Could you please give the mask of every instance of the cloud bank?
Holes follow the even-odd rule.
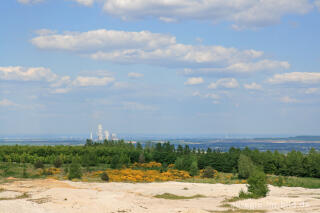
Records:
[[[177,42],[174,36],[146,31],[134,32],[99,29],[86,32],[67,32],[59,34],[38,35],[31,40],[32,44],[41,49],[50,50],[56,50],[73,52],[80,55],[84,55],[95,60],[109,61],[114,63],[137,64],[145,64],[169,67],[179,67],[186,68],[185,74],[202,73],[219,73],[223,72],[234,73],[254,73],[252,72],[274,69],[288,69],[290,66],[289,62],[264,59],[264,52],[251,49],[241,50],[231,47],[182,44]]]
[[[151,17],[156,18],[162,21],[171,21],[169,22],[184,20],[206,20],[215,23],[226,21],[233,23],[233,27],[236,29],[265,27],[280,22],[282,17],[291,14],[297,14],[301,15],[309,12],[313,7],[312,1],[304,0],[227,0],[170,0],[172,1],[164,0],[107,0],[102,9],[109,14],[120,17],[124,20],[131,19],[139,19]]]

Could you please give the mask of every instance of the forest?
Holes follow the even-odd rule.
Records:
[[[272,152],[270,151],[262,152],[258,150],[230,148],[228,152],[222,152],[218,150],[213,150],[190,149],[188,145],[183,146],[181,145],[175,146],[169,142],[153,144],[154,143],[147,143],[143,145],[139,143],[136,144],[126,143],[122,140],[118,141],[105,141],[101,143],[88,140],[84,146],[66,146],[62,145],[50,146],[32,146],[26,145],[0,146],[0,162],[15,163],[25,163],[37,165],[48,164],[52,164],[57,167],[70,164],[76,157],[82,167],[91,167],[103,164],[112,169],[128,168],[131,164],[140,163],[157,162],[163,165],[161,169],[165,171],[168,167],[174,165],[175,169],[180,170],[189,171],[196,165],[199,170],[203,169],[209,166],[215,170],[226,173],[239,173],[239,160],[240,156],[245,156],[253,162],[255,166],[265,173],[270,174],[286,176],[309,177],[320,178],[320,152],[312,149],[306,154],[294,150],[288,153]]]

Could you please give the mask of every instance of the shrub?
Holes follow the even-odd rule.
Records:
[[[112,169],[116,169],[121,167],[121,165],[119,155],[115,155],[114,157],[113,155],[110,166]]]
[[[266,197],[266,196],[269,191],[267,184],[267,181],[266,176],[264,172],[258,170],[254,170],[250,176],[248,180],[248,192],[252,194],[254,198]]]
[[[175,168],[179,170],[183,170],[183,159],[180,157],[178,157],[175,162]]]
[[[53,175],[53,174],[52,170],[48,169],[43,169],[43,175]]]
[[[107,173],[105,172],[104,171],[101,175],[101,180],[108,182],[109,181],[109,177]]]
[[[68,179],[70,180],[76,178],[80,178],[82,177],[81,164],[80,166],[79,160],[78,158],[74,158],[70,166],[69,170]]]
[[[34,167],[37,169],[40,168],[44,168],[44,165],[42,161],[38,160],[34,163]]]
[[[139,163],[145,163],[145,158],[144,153],[140,153],[139,158]]]
[[[67,174],[68,174],[69,170],[69,168],[67,167],[64,168],[64,173]]]
[[[215,170],[210,166],[207,166],[203,171],[202,177],[205,178],[213,178],[215,174]]]
[[[56,157],[53,163],[56,168],[60,168],[62,166],[63,162],[61,158],[60,157]]]
[[[24,166],[23,171],[22,177],[24,178],[28,178],[29,176],[27,172],[26,166],[25,168]]]
[[[284,180],[282,176],[279,176],[277,181],[275,183],[276,186],[282,187],[284,183]]]
[[[245,155],[241,154],[238,161],[238,174],[239,178],[246,179],[247,179],[255,168],[254,164],[253,163],[250,158]]]
[[[195,176],[199,174],[199,171],[198,166],[196,161],[193,161],[190,167],[189,172],[190,176],[194,177]]]

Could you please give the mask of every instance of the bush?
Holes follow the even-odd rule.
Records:
[[[140,153],[139,158],[139,163],[145,163],[145,158],[144,153]]]
[[[215,170],[210,166],[207,166],[204,170],[202,176],[204,178],[213,178],[215,174]]]
[[[63,162],[61,158],[60,157],[56,157],[53,163],[56,168],[60,168],[62,166]]]
[[[69,168],[67,167],[64,168],[64,173],[67,174],[68,174],[69,170]]]
[[[283,186],[284,182],[284,178],[281,176],[280,175],[275,183],[276,186],[281,187]]]
[[[105,172],[104,171],[101,175],[101,180],[108,182],[109,181],[109,177],[107,173]]]
[[[24,178],[28,178],[29,176],[27,172],[26,166],[25,168],[24,166],[23,171],[22,177]]]
[[[74,158],[70,166],[69,170],[68,179],[70,180],[76,178],[80,178],[82,177],[81,164],[80,166],[79,160],[78,158]]]
[[[190,176],[194,177],[195,176],[199,174],[199,171],[198,166],[196,161],[193,161],[190,167],[189,172]]]
[[[267,180],[266,176],[264,172],[258,170],[254,170],[250,176],[248,180],[248,192],[252,194],[254,198],[266,197],[266,196],[269,191],[267,184]]]
[[[38,160],[34,163],[34,167],[37,169],[40,168],[44,168],[44,165],[42,161]]]
[[[254,164],[253,163],[250,158],[245,155],[241,154],[238,161],[238,177],[243,179],[247,179],[255,168]]]
[[[43,169],[43,175],[53,175],[53,174],[52,170],[48,169]]]

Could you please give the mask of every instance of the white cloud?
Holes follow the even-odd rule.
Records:
[[[16,0],[20,3],[25,4],[34,4],[39,3],[44,1],[42,0]]]
[[[172,1],[164,0],[109,0],[105,2],[103,10],[108,13],[120,17],[125,20],[130,19],[136,19],[150,17],[154,17],[164,21],[171,20],[208,20],[214,23],[224,21],[228,21],[234,23],[233,27],[239,29],[251,27],[252,28],[262,27],[274,24],[279,22],[283,16],[291,14],[304,14],[310,11],[313,7],[312,3],[308,0],[227,0],[170,0]]]
[[[238,88],[239,86],[239,84],[237,80],[233,78],[222,78],[224,79],[219,79],[218,81],[211,83],[208,87],[209,89],[226,88],[231,89]]]
[[[199,74],[248,74],[257,72],[261,71],[280,70],[288,69],[290,68],[290,64],[286,61],[274,61],[265,59],[260,61],[254,62],[241,62],[232,64],[226,67],[220,68],[209,68],[189,69],[185,69],[183,73],[186,75]]]
[[[92,6],[95,0],[72,0],[70,1],[74,1],[85,6]]]
[[[126,89],[130,88],[130,84],[127,82],[115,82],[112,87],[115,89]]]
[[[123,108],[127,110],[140,111],[154,111],[158,110],[158,108],[154,106],[148,105],[143,104],[135,102],[123,102],[122,105],[123,103]]]
[[[305,90],[305,94],[312,94],[319,93],[320,92],[320,88],[309,88]]]
[[[188,85],[195,85],[202,84],[204,82],[203,78],[199,77],[193,77],[191,78],[190,78],[183,84]]]
[[[250,84],[244,84],[244,87],[249,90],[261,90],[262,88],[262,86],[254,82]]]
[[[290,96],[285,96],[281,98],[280,101],[284,103],[296,103],[300,102],[300,101],[294,98],[288,97]]]
[[[176,22],[177,20],[173,18],[165,17],[159,17],[159,21],[160,19],[161,21],[170,23],[171,22]]]
[[[70,77],[68,76],[64,76],[59,78],[49,86],[54,87],[59,87],[66,86],[70,85],[71,81]]]
[[[316,0],[315,3],[315,4],[319,11],[320,11],[320,0]]]
[[[269,79],[268,80],[269,83],[279,84],[288,83],[292,83],[311,84],[320,83],[320,73],[310,72],[291,72],[293,73],[275,74],[273,77]]]
[[[206,66],[236,63],[240,61],[243,61],[255,59],[257,56],[256,51],[241,51],[234,48],[228,48],[220,46],[198,46],[179,44],[174,44],[169,46],[163,46],[152,50],[140,49],[136,49],[116,50],[111,52],[101,51],[91,54],[91,58],[97,60],[103,60],[115,62],[120,63],[135,63],[154,64],[162,66],[177,66],[181,67],[192,66]]]
[[[102,50],[106,50],[111,51],[115,49],[119,50],[122,49],[143,49],[148,50],[170,45],[175,43],[175,37],[173,37],[168,35],[152,33],[148,31],[134,32],[119,31],[111,30],[100,29],[97,30],[79,33],[80,32],[66,32],[63,34],[56,34],[52,35],[40,36],[36,37],[31,40],[32,44],[42,49],[53,49],[73,51],[87,51],[91,50],[95,51]]]
[[[128,72],[128,77],[131,78],[140,78],[144,76],[142,73],[130,72],[129,74]]]
[[[290,64],[288,62],[284,61],[275,61],[267,60],[263,60],[261,61],[249,63],[236,63],[229,66],[224,70],[229,71],[230,71],[242,73],[254,72],[258,71],[280,69],[288,69],[290,68]]]
[[[0,100],[0,107],[11,107],[14,106],[12,107],[18,106],[19,106],[19,105],[7,99],[2,99],[4,100]]]
[[[201,94],[199,91],[197,91],[195,92],[191,95],[196,96],[203,98],[208,98],[216,100],[220,99],[220,96],[218,94],[214,93]]]
[[[187,67],[192,66],[208,67],[225,65],[229,65],[240,63],[247,63],[263,56],[263,52],[251,49],[247,50],[240,50],[230,47],[216,46],[194,45],[181,44],[176,42],[176,37],[163,34],[152,33],[148,31],[134,32],[117,31],[101,29],[98,30],[80,33],[76,32],[68,32],[61,34],[38,36],[31,40],[32,44],[42,49],[72,51],[88,56],[96,60],[104,60],[119,63],[131,63],[154,64],[161,66]]]
[[[107,85],[115,80],[113,77],[102,77],[104,78],[91,77],[79,76],[71,83],[75,86],[83,87],[92,86],[103,86]]]
[[[46,81],[50,82],[54,81],[58,79],[58,76],[49,69],[48,68],[40,67],[32,67],[28,68],[17,66],[11,66],[7,67],[0,67],[0,80],[5,80],[26,81]]]
[[[105,86],[115,81],[115,77],[111,76],[109,72],[105,71],[94,71],[90,73],[96,76],[83,76],[81,75],[77,76],[73,79],[69,76],[59,76],[51,71],[50,69],[41,67],[34,67],[30,68],[17,66],[10,66],[8,67],[0,67],[0,80],[11,81],[29,81],[34,82],[34,81],[47,83],[49,92],[53,94],[63,94],[68,92],[77,87],[101,86]]]
[[[72,89],[70,88],[58,88],[51,90],[50,93],[55,94],[63,94],[67,93]]]

